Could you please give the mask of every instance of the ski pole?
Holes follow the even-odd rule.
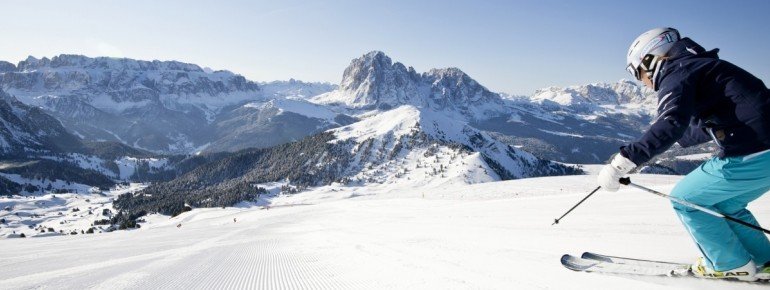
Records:
[[[618,180],[622,184],[640,189],[654,194],[668,199],[672,201],[691,208],[696,209],[716,217],[722,218],[731,221],[751,228],[765,233],[770,235],[770,230],[765,229],[761,227],[754,225],[732,217],[698,205],[691,203],[681,199],[676,198],[666,194],[632,183],[629,177],[621,178]]]
[[[552,225],[558,224],[560,220],[570,213],[572,211],[601,188],[601,186],[599,186],[590,193],[579,202],[570,209],[559,218],[557,220],[556,218],[554,222]]]

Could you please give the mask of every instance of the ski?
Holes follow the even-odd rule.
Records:
[[[587,259],[608,262],[617,264],[632,265],[643,267],[647,267],[670,270],[681,275],[685,275],[690,269],[691,265],[687,264],[662,261],[647,260],[623,257],[612,256],[593,253],[591,252],[584,252],[580,258]]]
[[[650,276],[689,276],[689,270],[682,270],[679,264],[665,266],[655,263],[655,267],[650,263],[644,265],[624,263],[615,263],[611,261],[590,259],[565,254],[561,259],[561,263],[567,268],[574,271],[591,272],[613,274],[626,274]]]
[[[690,270],[690,265],[688,264],[620,257],[598,254],[589,252],[585,252],[579,257],[566,254],[562,256],[561,261],[562,265],[567,268],[574,271],[624,275],[658,276],[661,277],[689,277],[699,279],[709,279],[694,276]],[[753,283],[768,284],[770,280],[761,279],[755,282],[748,282]],[[719,279],[717,280],[736,282],[747,282],[734,279]]]

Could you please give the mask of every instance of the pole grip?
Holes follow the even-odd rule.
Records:
[[[631,182],[630,177],[622,177],[624,178],[620,178],[619,181],[620,184],[627,185],[631,184]]]

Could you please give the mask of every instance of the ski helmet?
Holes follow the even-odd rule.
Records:
[[[627,71],[637,80],[641,80],[642,73],[647,73],[653,84],[653,88],[657,91],[656,79],[665,55],[670,50],[674,43],[680,39],[679,33],[676,29],[668,27],[656,28],[643,33],[633,41],[628,51],[627,58]]]

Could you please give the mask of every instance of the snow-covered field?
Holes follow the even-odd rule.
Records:
[[[76,234],[84,234],[91,228],[95,234],[111,230],[109,224],[100,224],[96,221],[109,220],[115,212],[112,205],[114,198],[124,193],[137,191],[145,188],[147,184],[133,183],[127,186],[118,186],[109,191],[102,192],[89,186],[74,183],[70,186],[59,186],[59,188],[66,188],[72,190],[68,193],[49,193],[24,196],[0,196],[0,238],[13,238],[18,237],[22,234],[27,237],[34,237]],[[19,177],[11,180],[29,181],[16,175],[0,174],[0,176]],[[42,188],[44,184],[31,183]]]
[[[269,208],[259,206],[193,210],[171,219],[160,216],[147,217],[149,224],[137,230],[101,234],[0,240],[0,289],[48,288],[63,289],[103,288],[116,289],[422,289],[757,289],[763,286],[734,282],[700,280],[692,278],[668,278],[604,275],[573,272],[562,267],[558,260],[563,253],[579,254],[583,251],[685,262],[693,261],[699,253],[675,216],[667,200],[633,189],[624,189],[617,193],[599,192],[554,227],[551,223],[595,187],[594,176],[566,176],[430,188],[425,187],[395,190],[388,186],[366,188],[326,187],[295,195],[276,197]],[[633,175],[634,182],[667,192],[681,176]],[[770,199],[764,196],[749,207],[760,221],[770,224]]]

